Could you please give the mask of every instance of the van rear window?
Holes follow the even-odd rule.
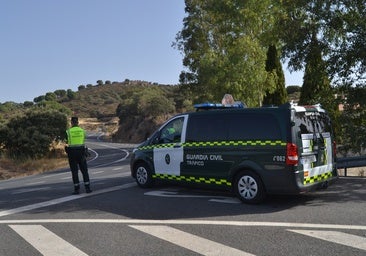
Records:
[[[186,140],[187,142],[198,141],[221,141],[225,140],[227,141],[234,140],[232,141],[247,140],[281,140],[281,133],[278,121],[273,115],[266,113],[224,113],[226,114],[213,115],[192,115],[189,119]]]
[[[320,112],[296,112],[295,115],[295,122],[296,126],[300,128],[301,134],[318,133],[320,133],[331,132],[332,128],[331,127],[331,122],[329,117],[326,113]]]

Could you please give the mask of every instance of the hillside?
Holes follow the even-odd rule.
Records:
[[[124,82],[115,82],[111,84],[107,84],[89,85],[84,88],[79,86],[79,89],[76,93],[74,98],[70,100],[59,99],[58,102],[72,110],[74,114],[80,117],[88,117],[102,119],[116,116],[116,110],[121,101],[127,97],[128,92],[138,87],[144,87],[152,84],[144,81],[126,81]]]
[[[67,90],[59,90],[47,93],[34,99],[34,102],[26,102],[22,104],[11,103],[11,102],[0,104],[0,124],[5,123],[14,116],[23,114],[26,110],[36,106],[41,106],[47,108],[66,108],[65,114],[79,116],[83,121],[83,125],[87,129],[95,131],[103,131],[107,136],[106,138],[114,142],[133,143],[138,143],[142,141],[147,137],[168,118],[177,113],[192,110],[193,108],[192,96],[180,86],[164,85],[143,81],[131,81],[126,79],[124,82],[103,82],[99,80],[96,85],[80,85],[77,91]],[[291,92],[289,95],[289,100],[294,100],[298,99],[300,87],[293,86],[288,88]]]
[[[74,98],[70,100],[58,99],[60,103],[71,110],[73,114],[79,116],[84,122],[85,129],[97,129],[106,133],[108,139],[115,142],[134,143],[138,143],[144,140],[148,136],[163,122],[168,118],[181,110],[179,100],[180,96],[178,86],[162,85],[154,84],[143,81],[127,81],[120,83],[100,84],[79,89]],[[167,104],[174,106],[169,112],[156,113],[150,112],[151,109],[165,107],[159,105],[164,104],[162,99],[156,100],[157,97],[165,97],[171,99]],[[150,95],[153,98],[145,98]]]
[[[124,81],[126,82],[90,86],[78,91],[75,99],[61,103],[73,111],[77,115],[81,117],[88,117],[98,121],[110,140],[115,142],[132,143],[138,143],[144,140],[149,136],[165,121],[174,114],[194,109],[192,101],[187,99],[187,94],[178,86],[153,84],[145,81]],[[298,101],[300,87],[294,86],[289,87],[289,100]],[[152,88],[158,88],[156,92]],[[117,109],[122,107],[122,111]]]

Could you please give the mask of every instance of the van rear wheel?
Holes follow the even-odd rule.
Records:
[[[136,181],[139,186],[143,188],[147,188],[152,186],[153,184],[152,173],[149,167],[144,163],[137,163],[135,167],[135,173]]]
[[[234,185],[235,192],[239,199],[245,203],[254,204],[256,204],[262,202],[265,198],[266,194],[263,183],[258,175],[252,171],[248,170],[244,171],[241,171],[236,177]]]

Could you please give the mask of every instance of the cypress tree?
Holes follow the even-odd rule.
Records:
[[[284,104],[287,100],[287,94],[285,86],[285,81],[284,74],[280,60],[278,56],[276,46],[272,45],[270,45],[267,52],[266,67],[266,71],[270,73],[270,72],[274,73],[274,79],[275,77],[274,85],[275,83],[275,88],[273,92],[267,91],[265,96],[263,100],[263,104],[266,105],[279,105]]]
[[[303,84],[301,90],[301,92],[299,104],[303,105],[321,103],[325,107],[329,107],[332,98],[330,82],[327,74],[325,62],[322,59],[322,55],[321,51],[320,46],[314,35],[312,40],[306,60],[306,64],[305,68]]]

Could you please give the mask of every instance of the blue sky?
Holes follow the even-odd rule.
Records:
[[[0,103],[11,101],[22,103],[26,101],[32,101],[36,97],[60,89],[70,89],[76,92],[79,85],[96,84],[97,80],[123,81],[127,79],[134,80],[142,80],[164,84],[178,84],[179,74],[183,70],[182,61],[183,56],[171,46],[176,34],[182,29],[182,21],[185,15],[184,8],[184,0],[0,0],[0,26],[1,44],[0,51]],[[284,66],[287,85],[302,84],[302,73],[297,73],[290,74]]]

